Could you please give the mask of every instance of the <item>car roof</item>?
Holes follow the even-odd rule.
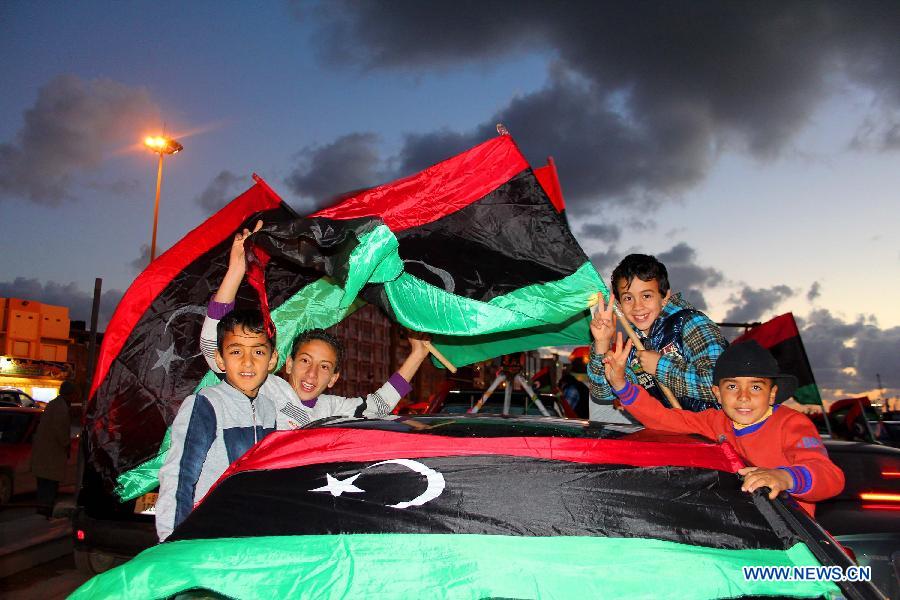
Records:
[[[5,413],[14,413],[37,414],[41,414],[44,410],[41,408],[28,407],[14,406],[0,406],[0,412]]]

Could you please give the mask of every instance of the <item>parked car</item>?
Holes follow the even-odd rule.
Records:
[[[42,413],[42,409],[18,407],[0,407],[0,505],[7,504],[14,495],[36,491],[36,479],[30,469],[30,461],[33,440]],[[71,485],[75,482],[77,463],[78,435],[72,438],[64,485]]]
[[[82,476],[77,493],[75,510],[72,517],[73,531],[74,557],[76,565],[81,572],[90,575],[104,572],[156,544],[158,540],[155,528],[155,514],[153,510],[156,493],[151,492],[135,500],[121,502],[112,490],[105,486],[89,461],[83,460]],[[82,452],[90,452],[86,443]]]
[[[10,387],[0,387],[0,407],[36,407],[37,403],[31,396],[18,388]]]
[[[772,502],[763,491],[743,493],[735,469],[744,464],[723,446],[694,436],[662,434],[630,425],[609,426],[577,420],[481,415],[428,415],[377,421],[328,422],[300,430],[273,432],[234,464],[165,542],[83,585],[71,598],[121,597],[136,598],[199,594],[203,597],[406,597],[410,598],[485,597],[668,597],[687,598],[750,597],[883,598],[875,587],[864,581],[778,581],[754,568],[777,567],[793,572],[860,573],[850,557],[785,493]]]
[[[817,504],[816,518],[839,542],[853,552],[859,564],[872,567],[873,582],[890,598],[900,598],[900,449],[882,445],[827,439],[825,443],[830,458],[845,472],[846,483],[842,494]]]

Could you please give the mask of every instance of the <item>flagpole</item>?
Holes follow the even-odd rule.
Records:
[[[457,372],[457,368],[438,350],[432,345],[430,341],[425,341],[424,343],[426,347],[433,356],[447,368],[450,372],[454,374]]]
[[[615,299],[610,298],[610,303],[615,313],[619,318],[620,322],[629,338],[632,342],[637,351],[644,351],[645,348],[628,321],[620,309]],[[682,407],[672,391],[657,378],[657,383],[666,398],[674,408],[681,409]]]

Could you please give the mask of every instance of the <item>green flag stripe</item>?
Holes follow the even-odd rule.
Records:
[[[794,397],[800,404],[822,405],[821,397],[816,384],[812,383],[798,388],[794,393]]]
[[[586,537],[534,537],[471,535],[360,534],[342,535],[219,539],[170,542],[150,548],[126,564],[98,576],[83,585],[69,598],[164,598],[191,588],[203,588],[240,599],[306,597],[360,598],[623,598],[630,597],[691,599],[748,596],[810,597],[840,592],[835,584],[815,581],[779,582],[745,581],[742,566],[819,566],[807,547],[800,543],[787,550],[724,550],[649,539]]]
[[[588,340],[588,303],[592,295],[601,290],[608,298],[608,290],[590,262],[586,262],[574,273],[558,281],[524,287],[484,303],[452,294],[405,273],[396,280],[385,284],[385,289],[399,322],[410,329],[438,334],[434,344],[453,364],[460,366],[495,357],[502,354],[556,344],[580,344]]]

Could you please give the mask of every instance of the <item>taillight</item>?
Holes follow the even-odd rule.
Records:
[[[84,541],[86,536],[84,531],[80,529],[76,531],[76,539],[79,541]]]
[[[858,564],[858,561],[854,551],[849,547],[839,543],[835,539],[835,543],[844,550],[845,553],[849,555],[853,562]]]
[[[890,471],[882,471],[881,474],[883,478],[888,479],[896,478],[900,478],[900,471],[892,470],[888,470]]]
[[[872,492],[862,492],[860,495],[860,499],[864,501],[893,502],[900,503],[900,494],[896,493]]]

